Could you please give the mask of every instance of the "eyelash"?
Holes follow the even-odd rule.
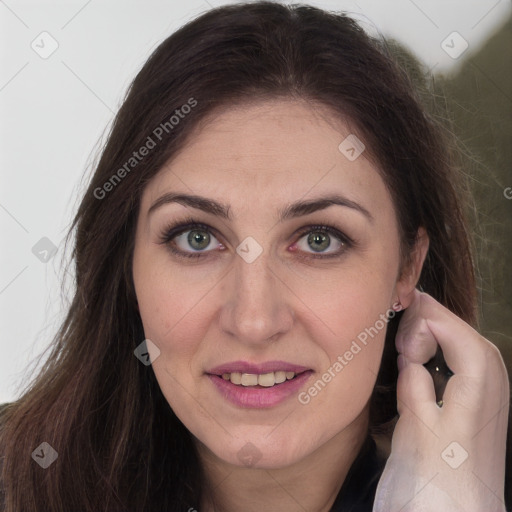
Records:
[[[205,231],[215,236],[215,230],[209,226],[197,221],[191,217],[183,220],[175,224],[171,224],[162,230],[159,243],[168,245],[169,250],[175,255],[181,258],[194,259],[205,257],[210,251],[203,251],[187,253],[177,249],[171,245],[172,240],[176,237],[188,231],[196,229]],[[356,246],[356,242],[352,239],[333,226],[323,225],[309,225],[300,229],[297,234],[299,240],[306,234],[313,232],[321,232],[335,237],[344,246],[338,252],[327,255],[307,253],[307,256],[300,256],[305,259],[324,259],[340,257],[349,249]]]

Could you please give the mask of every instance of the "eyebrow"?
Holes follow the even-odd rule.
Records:
[[[361,205],[349,199],[337,194],[333,194],[306,201],[298,201],[278,210],[278,217],[280,222],[290,219],[306,215],[336,205],[353,209],[364,215],[370,222],[374,223],[374,218],[368,210]],[[227,220],[233,220],[230,211],[230,206],[202,196],[179,193],[167,193],[155,201],[148,211],[148,216],[161,206],[174,202],[197,209],[201,210],[207,213],[218,216]]]

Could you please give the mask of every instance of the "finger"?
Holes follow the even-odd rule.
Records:
[[[400,415],[406,414],[408,410],[413,412],[414,414],[423,416],[425,413],[429,414],[437,409],[434,385],[431,375],[421,364],[416,364],[403,360],[404,356],[400,355],[401,360],[399,364],[400,369],[397,384],[397,407]]]
[[[425,293],[419,293],[418,315],[425,319],[426,328],[440,346],[447,364],[453,372],[466,375],[479,376],[487,370],[486,361],[497,349],[468,324],[429,295]]]
[[[405,356],[407,360],[412,363],[425,364],[435,356],[437,348],[437,342],[429,327],[421,309],[420,291],[416,290],[412,303],[405,311],[400,321],[395,340],[397,351]]]

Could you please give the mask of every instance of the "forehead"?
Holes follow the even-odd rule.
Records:
[[[273,100],[253,104],[228,108],[211,115],[194,130],[184,148],[171,161],[166,164],[147,186],[143,199],[143,208],[148,208],[164,192],[175,191],[210,197],[231,205],[232,214],[257,210],[272,211],[275,207],[301,199],[337,192],[375,208],[392,208],[391,199],[377,169],[365,156],[365,152],[352,161],[339,147],[346,138],[353,135],[349,123],[336,117],[326,109],[317,107],[304,102],[289,100]]]

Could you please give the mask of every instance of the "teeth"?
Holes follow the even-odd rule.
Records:
[[[275,384],[276,383],[278,384],[286,381],[286,372],[282,371],[278,371],[274,373]],[[292,374],[294,373],[292,372],[288,372]]]
[[[230,375],[230,379],[233,384],[241,385],[241,373],[233,373]]]
[[[241,376],[241,382],[242,386],[254,386],[258,384],[258,376],[254,374],[249,374],[243,373]]]
[[[259,385],[263,387],[271,387],[277,384],[283,383],[287,380],[291,380],[296,374],[293,372],[277,371],[263,374],[252,374],[235,372],[222,374],[222,378],[236,385],[241,385],[247,387]]]
[[[272,371],[271,373],[262,374],[257,377],[257,381],[260,386],[266,387],[270,387],[274,385],[275,383],[275,375]]]

